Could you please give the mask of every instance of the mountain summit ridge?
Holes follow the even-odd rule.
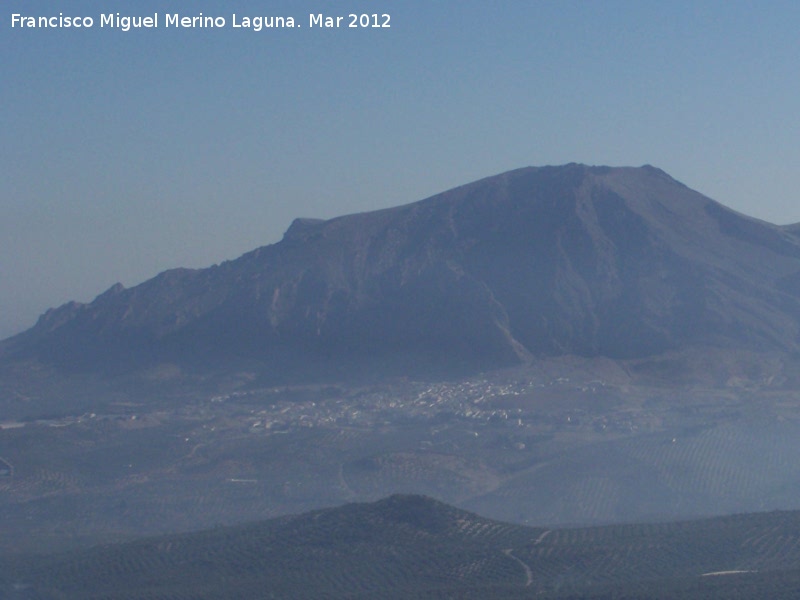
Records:
[[[275,372],[303,375],[322,369],[378,368],[400,373],[422,367],[483,370],[561,354],[634,358],[705,343],[795,353],[800,329],[800,242],[791,226],[780,227],[738,213],[690,189],[656,167],[592,167],[573,163],[557,167],[527,167],[488,177],[407,205],[327,219],[295,219],[280,241],[206,269],[172,269],[130,289],[117,284],[87,304],[69,303],[46,312],[33,328],[1,343],[4,358],[35,357],[46,362],[94,369],[112,365],[256,359]]]

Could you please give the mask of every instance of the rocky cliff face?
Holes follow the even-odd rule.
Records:
[[[572,164],[560,167],[526,168],[487,178],[405,206],[326,220],[296,219],[279,243],[259,248],[235,260],[202,270],[170,270],[134,288],[113,287],[88,304],[71,303],[45,313],[31,330],[2,343],[5,359],[29,355],[64,365],[96,368],[130,363],[216,361],[240,358],[258,360],[278,371],[298,373],[336,364],[341,368],[375,365],[398,371],[437,365],[466,369],[483,369],[519,363],[540,355],[573,354],[631,358],[692,345],[728,345],[780,351],[796,351],[800,314],[800,241],[791,227],[782,228],[738,214],[690,189],[655,168],[607,168]]]

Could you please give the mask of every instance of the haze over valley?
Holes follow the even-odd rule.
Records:
[[[113,287],[88,304],[70,303],[46,312],[32,329],[2,342],[2,421],[0,425],[0,513],[7,525],[2,548],[41,551],[249,521],[400,493],[425,494],[491,518],[543,527],[646,521],[797,508],[800,413],[795,400],[800,290],[800,243],[793,226],[775,226],[729,210],[653,167],[613,168],[571,165],[513,170],[401,207],[326,220],[297,219],[280,242],[208,269],[167,271],[134,288]]]
[[[68,8],[37,0],[0,9],[0,256],[0,600],[401,599],[791,599],[800,597],[800,402],[800,205],[797,198],[800,3],[601,2],[457,3],[299,0],[267,2],[258,11],[210,0],[188,7],[143,0],[123,9],[99,0],[73,0]]]

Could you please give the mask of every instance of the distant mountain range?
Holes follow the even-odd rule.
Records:
[[[537,529],[493,521],[422,496],[396,495],[374,503],[348,505],[290,517],[190,534],[164,536],[66,554],[0,557],[0,594],[2,598],[144,600],[175,598],[210,599],[316,598],[341,599],[445,599],[600,598],[712,600],[716,599],[797,598],[800,592],[799,547],[800,512],[778,512],[682,522],[571,529]]]
[[[572,165],[520,169],[490,177],[408,205],[326,220],[296,219],[280,241],[208,269],[173,269],[129,290],[117,284],[88,304],[72,302],[46,312],[31,329],[0,344],[5,361],[32,358],[63,367],[116,370],[167,362],[185,365],[221,365],[227,361],[256,360],[275,377],[302,378],[322,373],[378,372],[401,373],[443,369],[466,372],[524,363],[541,356],[574,355],[636,358],[689,347],[726,347],[796,353],[800,328],[800,239],[797,226],[778,226],[739,214],[681,184],[656,167],[613,168]]]
[[[800,513],[777,513],[668,525],[671,518],[798,507],[800,307],[800,225],[777,226],[742,215],[688,188],[654,167],[616,168],[572,165],[520,169],[475,182],[406,206],[324,220],[297,219],[280,241],[208,269],[167,271],[129,290],[117,284],[88,304],[72,303],[47,311],[29,331],[0,342],[0,468],[0,598],[522,598],[800,598]],[[85,551],[80,548],[146,534],[195,530],[359,500],[373,500],[396,492],[432,495],[483,515],[543,526],[649,520],[650,525],[550,530],[503,524],[416,495],[200,533],[181,534]],[[73,552],[27,559],[23,554],[55,548]]]

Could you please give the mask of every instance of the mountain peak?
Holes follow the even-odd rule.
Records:
[[[283,236],[283,241],[304,241],[317,229],[319,225],[325,222],[323,219],[307,218],[296,218],[292,223]]]
[[[784,351],[797,351],[800,280],[800,242],[791,228],[782,228],[741,215],[690,189],[655,167],[604,167],[572,163],[564,166],[528,167],[485,178],[411,204],[327,220],[295,219],[281,241],[211,269],[174,269],[129,290],[117,284],[87,305],[71,304],[45,314],[33,329],[4,344],[6,355],[21,351],[55,363],[76,362],[92,367],[132,360],[137,364],[164,361],[186,363],[237,358],[262,361],[268,371],[279,377],[302,377],[315,373],[404,372],[443,368],[470,371],[516,364],[541,356],[565,354],[634,358],[695,345],[712,344]]]

